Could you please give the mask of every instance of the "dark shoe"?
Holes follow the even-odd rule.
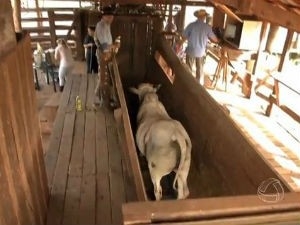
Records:
[[[64,88],[64,86],[59,86],[60,93],[61,92],[63,92]]]

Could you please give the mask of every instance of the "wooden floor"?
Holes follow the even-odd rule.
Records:
[[[121,209],[121,204],[129,200],[132,195],[128,184],[122,159],[122,153],[119,144],[116,126],[112,111],[107,106],[94,108],[94,90],[96,75],[80,75],[76,74],[69,77],[61,98],[48,149],[45,155],[45,161],[50,191],[50,196],[47,219],[47,224],[52,225],[64,224],[68,225],[117,224],[122,224]],[[83,111],[79,112],[75,110],[75,100],[76,96],[80,96],[83,107]]]
[[[253,145],[255,145],[258,153],[265,161],[278,175],[284,183],[288,186],[290,190],[298,192],[300,191],[300,142],[291,135],[271,118],[266,116],[265,113],[264,103],[257,98],[252,100],[239,96],[234,93],[212,90],[208,89],[209,93],[223,106],[233,120],[241,129]]]

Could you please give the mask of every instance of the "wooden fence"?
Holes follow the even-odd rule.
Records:
[[[31,48],[30,43],[30,39],[27,34],[9,53],[1,57],[0,62],[0,82],[1,86],[0,91],[0,224],[3,225],[44,224],[47,210],[48,190],[43,155],[36,101],[33,77]]]

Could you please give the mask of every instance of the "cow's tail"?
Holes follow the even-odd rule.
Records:
[[[180,154],[181,152],[180,159],[180,160],[176,173],[173,183],[173,189],[177,191],[176,184],[178,177],[178,172],[182,170],[186,156],[187,150],[187,145],[185,136],[177,129],[176,130],[176,131],[172,137],[172,141],[177,141],[178,144],[180,148]]]

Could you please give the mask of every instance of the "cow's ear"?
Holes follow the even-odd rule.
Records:
[[[139,90],[137,88],[131,87],[130,86],[129,91],[135,94],[139,95]]]
[[[153,88],[155,88],[155,92],[156,92],[160,89],[162,85],[160,84],[157,85]]]

